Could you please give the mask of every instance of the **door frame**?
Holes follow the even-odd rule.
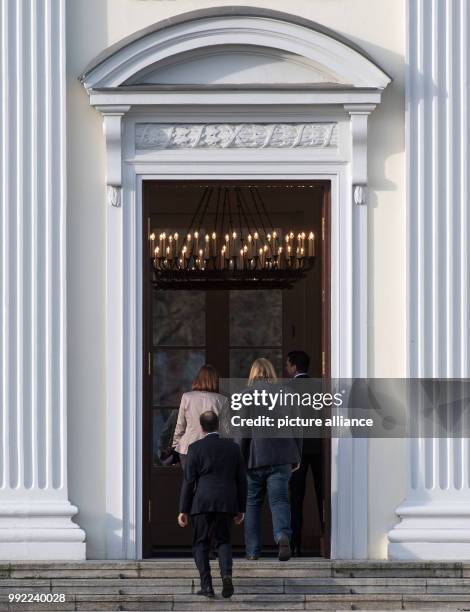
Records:
[[[329,121],[337,121],[340,137],[337,151],[279,149],[231,150],[159,150],[138,156],[135,145],[135,123],[145,121],[182,120],[181,108],[169,109],[168,115],[147,109],[144,113],[121,107],[100,108],[105,118],[105,130],[109,164],[122,168],[122,188],[108,187],[106,240],[107,352],[107,440],[106,497],[107,509],[106,558],[142,558],[143,501],[142,480],[142,297],[142,181],[147,179],[168,180],[325,180],[331,182],[331,377],[346,378],[366,375],[367,353],[367,207],[354,202],[356,169],[352,165],[357,156],[362,159],[366,137],[367,116],[372,109],[340,110],[327,116]],[[331,440],[331,558],[368,558],[368,439],[343,439]],[[228,121],[258,122],[278,117],[283,121],[321,121],[325,117],[316,110],[294,107],[276,109],[260,106],[240,113],[222,108],[199,109],[193,116],[185,110],[184,121]]]
[[[142,368],[142,520],[142,557],[147,558],[152,557],[151,517],[152,511],[152,441],[153,437],[152,414],[153,377],[152,358],[153,353],[152,332],[152,307],[153,299],[150,275],[148,241],[151,229],[147,223],[149,212],[146,208],[143,185],[144,179],[140,181],[141,189],[141,208],[142,214],[141,225],[142,307],[142,363],[148,366]],[[320,241],[322,274],[322,282],[321,287],[323,294],[321,313],[322,321],[321,345],[323,357],[322,376],[326,378],[330,377],[331,365],[331,241],[331,182],[324,180],[316,179],[312,182],[322,189],[322,214],[323,221]],[[330,558],[331,542],[331,440],[326,438],[323,442],[323,487],[326,494],[324,499],[325,529],[323,544],[325,558]],[[270,183],[275,183],[282,187],[282,183],[293,183],[294,181],[271,180]]]

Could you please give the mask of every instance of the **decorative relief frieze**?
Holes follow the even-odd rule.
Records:
[[[232,123],[220,124],[179,124],[137,123],[136,127],[135,140],[137,151],[172,149],[225,149],[230,148],[239,149],[278,148],[334,148],[338,147],[337,123],[311,123],[237,124]]]

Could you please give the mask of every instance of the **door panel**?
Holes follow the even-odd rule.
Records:
[[[144,458],[144,556],[169,552],[191,552],[191,530],[177,527],[176,519],[182,475],[181,465],[170,465],[170,450],[181,394],[191,388],[191,381],[204,361],[215,366],[221,377],[247,377],[253,360],[258,357],[266,357],[272,361],[279,375],[283,377],[286,354],[293,349],[305,350],[311,357],[311,376],[322,377],[327,347],[325,338],[329,337],[329,259],[328,244],[320,240],[316,242],[317,261],[314,269],[290,290],[182,291],[152,291],[146,240],[150,229],[164,222],[166,227],[184,227],[187,217],[175,212],[176,222],[168,211],[160,212],[161,203],[169,200],[165,193],[166,184],[151,181],[144,183],[144,288],[144,360],[150,354],[149,371],[144,373]],[[320,185],[312,191],[309,201],[303,193],[303,202],[296,211],[288,213],[289,223],[294,232],[302,227],[312,228],[318,238],[322,237],[322,219],[328,216],[327,185]],[[317,514],[313,484],[309,475],[304,510],[303,550],[317,555],[320,551],[320,518]],[[263,512],[263,545],[266,550],[274,546],[270,513],[266,503]],[[328,473],[323,502],[329,524],[329,506],[330,486]],[[233,541],[236,546],[243,547],[243,527],[235,527]],[[325,471],[329,470],[329,443],[325,440],[324,455]],[[291,192],[286,198],[286,206],[297,206]],[[279,225],[285,224],[285,214],[277,211]],[[175,201],[182,202],[180,193]]]

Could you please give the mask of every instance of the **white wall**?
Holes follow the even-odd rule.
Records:
[[[285,10],[316,21],[345,36],[368,52],[395,79],[384,94],[382,106],[370,118],[370,200],[369,302],[370,322],[369,367],[371,376],[403,376],[405,372],[405,229],[404,148],[404,92],[405,0],[292,0],[287,7],[285,2],[271,0],[245,1],[241,3],[220,0],[216,2],[181,0],[83,0],[68,3],[68,202],[69,344],[68,365],[69,389],[69,477],[70,499],[80,507],[79,523],[88,533],[88,557],[104,557],[104,422],[105,400],[104,377],[104,215],[105,211],[104,148],[100,119],[97,112],[89,108],[87,95],[77,81],[77,77],[93,57],[109,45],[138,30],[172,15],[204,7],[238,4]],[[386,556],[386,533],[396,521],[393,511],[404,495],[404,446],[401,441],[376,440],[370,443],[370,557]]]

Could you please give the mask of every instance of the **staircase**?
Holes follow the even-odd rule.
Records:
[[[271,610],[470,610],[470,563],[363,561],[332,561],[313,559],[293,559],[286,563],[270,560],[252,561],[236,560],[234,567],[235,596],[227,601],[220,597],[221,586],[216,561],[213,565],[214,587],[218,597],[213,601],[196,595],[199,584],[192,560],[169,560],[152,561],[20,562],[0,564],[0,610],[42,611],[95,610],[207,611],[236,610],[264,611]],[[22,594],[26,600],[34,595],[46,601],[9,603],[8,594]],[[46,602],[54,596],[65,601]]]

